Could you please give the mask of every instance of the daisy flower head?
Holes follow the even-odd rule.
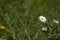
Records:
[[[59,21],[54,19],[53,18],[53,22],[57,24],[59,23]]]
[[[42,27],[41,31],[42,30],[43,31],[47,31],[47,27]]]
[[[46,22],[46,17],[44,16],[39,16],[39,20],[44,23]]]

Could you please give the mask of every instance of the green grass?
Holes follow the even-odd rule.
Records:
[[[0,37],[6,38],[8,40],[59,40],[60,38],[59,37],[60,35],[57,34],[60,33],[60,29],[57,28],[60,28],[60,24],[59,26],[60,22],[59,24],[55,24],[51,21],[54,19],[58,20],[59,22],[60,20],[60,0],[0,0],[0,24],[5,26],[7,29],[5,30],[1,30],[0,33],[1,34]],[[40,22],[38,18],[41,14],[42,15],[46,17],[47,19],[47,23],[45,23],[45,24]],[[45,27],[44,26],[48,27],[48,32],[45,32],[41,31],[41,27]],[[51,30],[52,28],[52,32]]]

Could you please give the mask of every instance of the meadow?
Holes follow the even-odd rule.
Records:
[[[60,0],[0,0],[0,40],[60,40]],[[44,23],[39,20],[39,16],[44,16],[46,18],[46,22]]]

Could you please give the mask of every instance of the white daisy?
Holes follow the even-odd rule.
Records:
[[[39,16],[39,20],[44,23],[46,22],[46,17],[42,16]]]
[[[43,31],[47,31],[47,27],[42,27],[41,31],[42,30]]]
[[[54,19],[53,18],[53,22],[57,24],[59,23],[59,21]]]

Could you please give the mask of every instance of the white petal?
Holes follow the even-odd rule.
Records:
[[[58,21],[54,19],[53,18],[53,22],[58,24],[60,22]]]
[[[47,31],[47,27],[42,27],[42,31]]]

